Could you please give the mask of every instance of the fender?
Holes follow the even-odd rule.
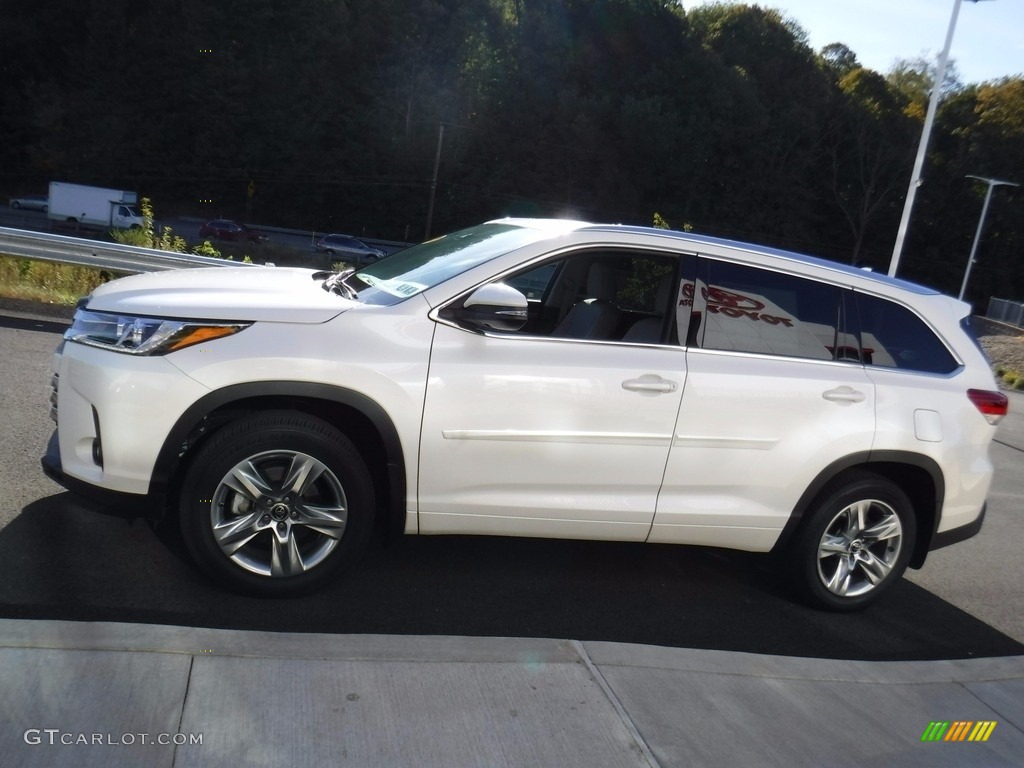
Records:
[[[934,494],[934,509],[922,510],[931,517],[931,528],[919,525],[910,565],[916,568],[922,565],[941,521],[941,514],[945,493],[945,480],[939,465],[930,457],[908,451],[884,450],[853,453],[827,466],[809,485],[796,504],[772,551],[776,553],[783,551],[801,524],[805,513],[814,500],[828,484],[845,471],[856,467],[881,469],[880,465],[899,465],[912,466],[925,471],[931,480]],[[890,479],[904,487],[899,478],[883,472]],[[911,490],[908,494],[913,500],[914,494]]]
[[[209,414],[251,401],[272,399],[285,403],[289,400],[300,399],[310,402],[320,401],[338,404],[355,410],[370,422],[379,436],[384,449],[386,478],[388,489],[387,529],[389,533],[402,534],[405,523],[406,481],[404,454],[398,433],[389,415],[378,402],[359,392],[323,383],[284,380],[249,382],[228,386],[205,395],[187,408],[170,431],[160,450],[151,477],[149,489],[149,496],[165,496],[170,488],[181,459],[202,423]]]

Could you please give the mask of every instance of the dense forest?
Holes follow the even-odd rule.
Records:
[[[0,194],[40,193],[52,179],[133,189],[152,200],[158,215],[226,216],[261,224],[338,231],[408,241],[503,215],[568,216],[601,221],[650,224],[656,212],[672,227],[773,245],[887,270],[929,94],[931,62],[909,59],[885,74],[863,68],[841,40],[815,52],[798,24],[765,6],[721,3],[686,11],[670,0],[54,0],[46,3],[0,0],[5,40],[0,96]],[[954,77],[946,83],[899,274],[957,294],[987,187],[967,174],[1024,181],[1024,76],[978,84],[962,84]],[[968,296],[982,309],[991,295],[1024,300],[1024,191],[998,186],[992,198]]]

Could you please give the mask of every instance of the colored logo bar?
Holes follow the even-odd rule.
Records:
[[[922,742],[935,742],[939,741],[956,742],[968,741],[973,742],[984,742],[988,740],[995,728],[997,721],[931,721],[920,738]]]

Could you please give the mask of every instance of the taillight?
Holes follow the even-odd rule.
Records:
[[[969,389],[966,395],[990,424],[995,425],[1008,413],[1008,398],[1002,392],[976,389]]]

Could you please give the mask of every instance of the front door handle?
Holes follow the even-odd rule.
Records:
[[[674,392],[678,386],[676,382],[666,379],[654,374],[645,374],[638,378],[627,380],[622,382],[622,388],[628,391],[634,391],[643,394],[649,394],[653,395]]]
[[[866,395],[862,392],[846,385],[830,390],[823,392],[822,397],[827,400],[839,403],[857,403],[862,402],[866,399]]]

